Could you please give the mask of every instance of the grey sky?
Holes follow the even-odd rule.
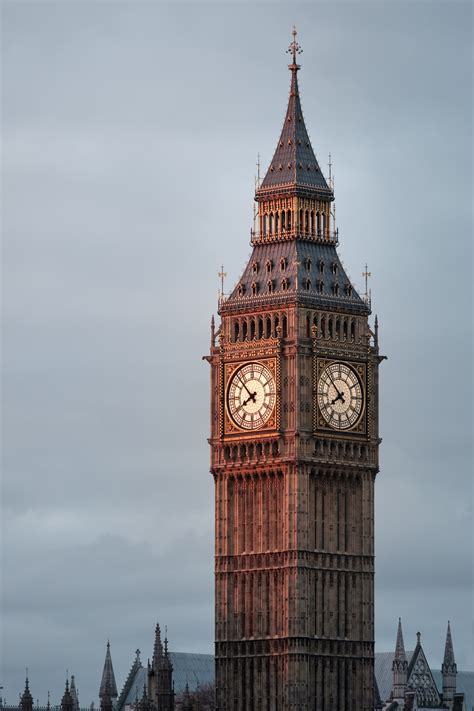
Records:
[[[412,649],[418,628],[431,664],[440,665],[447,619],[451,620],[458,668],[473,668],[472,613],[471,368],[472,4],[453,2],[176,3],[128,2],[2,3],[3,113],[2,117],[3,277],[2,680],[8,702],[16,701],[28,665],[33,695],[44,703],[48,687],[57,701],[63,689],[66,668],[75,673],[83,705],[97,696],[106,640],[110,636],[118,684],[123,684],[137,646],[149,655],[155,621],[167,624],[173,650],[212,652],[213,635],[213,486],[208,470],[208,367],[200,358],[208,350],[210,314],[215,312],[219,265],[225,263],[229,287],[237,280],[249,253],[254,168],[258,151],[265,170],[272,156],[284,116],[290,80],[285,52],[293,22],[300,28],[302,104],[315,151],[323,167],[332,151],[342,258],[359,289],[364,261],[369,262],[374,310],[379,314],[381,350],[389,356],[381,372],[381,469],[376,488],[376,636],[379,651],[393,649],[397,617],[403,617],[406,646]]]

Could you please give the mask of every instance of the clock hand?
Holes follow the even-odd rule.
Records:
[[[250,397],[253,398],[256,394],[255,392],[253,395],[247,387],[244,381],[239,377],[239,380],[243,386],[247,391]]]
[[[342,392],[338,392],[338,395],[331,401],[331,405],[335,404],[338,400],[341,400],[342,403],[345,404],[344,396]]]
[[[252,393],[249,393],[249,397],[242,403],[242,406],[245,406],[251,399],[255,404],[256,400],[256,392]]]
[[[329,369],[330,378],[333,385],[337,393],[338,397],[338,398],[343,395],[342,394],[338,389],[333,378],[332,373]]]

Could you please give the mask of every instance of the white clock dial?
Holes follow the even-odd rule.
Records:
[[[240,367],[233,375],[228,386],[227,395],[227,403],[229,414],[236,425],[242,429],[253,430],[262,427],[268,420],[273,412],[276,401],[276,385],[274,376],[267,366],[261,363],[251,362]]]
[[[344,363],[334,362],[327,366],[320,375],[317,387],[317,400],[320,411],[327,423],[335,429],[344,430],[349,429],[356,425],[361,415],[363,408],[363,394],[361,382],[354,369]]]

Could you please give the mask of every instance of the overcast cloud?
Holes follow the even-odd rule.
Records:
[[[208,366],[200,358],[209,348],[209,320],[216,307],[219,266],[224,262],[230,287],[238,279],[249,252],[254,170],[258,151],[266,170],[282,126],[290,79],[284,52],[296,22],[302,47],[300,85],[308,130],[322,166],[333,152],[341,257],[359,290],[364,262],[369,263],[374,309],[379,315],[381,350],[390,357],[381,367],[381,468],[376,487],[376,630],[378,651],[392,650],[398,616],[403,618],[406,646],[411,649],[418,629],[431,665],[440,668],[447,619],[451,619],[458,669],[473,669],[472,596],[471,384],[472,3],[454,2],[173,3],[131,2],[3,2],[2,226],[3,267],[2,682],[7,702],[15,703],[28,665],[33,696],[45,704],[48,688],[56,704],[62,693],[67,668],[76,675],[82,705],[97,697],[106,641],[110,637],[118,685],[122,685],[138,645],[146,658],[151,652],[155,621],[168,625],[172,650],[213,652],[213,486],[208,470]]]

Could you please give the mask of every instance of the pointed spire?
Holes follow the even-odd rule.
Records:
[[[155,629],[155,638],[153,656],[152,664],[153,668],[156,668],[160,660],[163,655],[163,646],[161,640],[161,630],[158,622]]]
[[[290,94],[284,123],[276,150],[266,175],[261,185],[256,192],[257,197],[264,197],[269,191],[294,188],[297,193],[299,187],[305,194],[309,192],[321,195],[332,201],[333,195],[323,175],[313,150],[305,124],[300,101],[297,73],[300,68],[296,61],[297,54],[301,53],[301,48],[296,39],[296,29],[293,29],[293,40],[288,50],[292,56],[292,62],[288,67],[291,72]]]
[[[395,660],[401,662],[406,662],[406,655],[404,645],[403,635],[402,631],[401,618],[399,618],[397,633],[395,653]]]
[[[32,711],[33,707],[33,698],[29,688],[28,668],[26,670],[25,683],[25,688],[23,694],[20,695],[20,707],[21,711]]]
[[[450,626],[450,622],[448,621],[447,633],[446,636],[444,656],[443,662],[443,666],[451,666],[455,665],[455,660],[452,639]]]
[[[69,686],[69,680],[67,675],[66,680],[65,691],[62,698],[61,703],[61,711],[74,711],[74,705],[73,698],[70,691]]]
[[[108,695],[113,699],[118,697],[117,689],[113,667],[110,650],[110,643],[108,640],[101,683],[99,693],[99,697],[102,698],[107,691]]]
[[[447,705],[450,710],[453,704],[456,691],[456,684],[457,666],[455,660],[449,620],[447,630],[445,645],[444,657],[442,665],[442,674],[443,700]]]
[[[408,678],[408,667],[404,645],[403,635],[402,631],[401,618],[399,618],[397,633],[395,652],[392,667],[393,676],[392,699],[399,702],[401,706],[404,702],[404,697],[407,686]]]
[[[183,698],[182,706],[181,707],[182,711],[193,711],[193,704],[192,704],[189,692],[189,687],[188,683],[186,683],[185,690]]]
[[[79,703],[78,692],[76,688],[74,675],[71,675],[70,691],[73,701],[74,705],[74,709],[75,711],[79,711]]]

